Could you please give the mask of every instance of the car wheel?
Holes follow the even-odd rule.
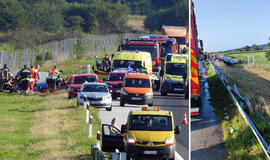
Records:
[[[120,100],[120,106],[124,106],[126,104]]]
[[[106,111],[111,111],[112,109],[112,105],[108,108],[106,108]]]
[[[167,96],[167,93],[165,92],[161,92],[161,96]]]
[[[117,96],[112,96],[113,101],[114,100],[117,99]]]
[[[72,98],[69,94],[68,99],[72,99]]]
[[[149,106],[153,106],[153,102],[149,104],[147,105]]]

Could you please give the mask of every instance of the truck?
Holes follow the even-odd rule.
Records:
[[[169,26],[163,25],[161,30],[162,34],[168,36],[170,38],[175,38],[177,42],[179,50],[179,53],[189,53],[187,52],[188,50],[188,41],[189,39],[188,34],[189,36],[188,31],[188,27],[184,26]]]
[[[133,51],[144,51],[149,52],[151,53],[152,63],[152,74],[153,87],[155,90],[159,90],[160,86],[160,77],[159,73],[161,69],[161,48],[158,42],[153,40],[141,40],[143,39],[135,40],[130,40],[126,39],[125,43],[120,45],[119,48],[121,50],[126,51],[124,50]]]
[[[190,12],[191,12],[190,17],[190,27],[191,25],[190,32],[190,46],[191,64],[191,81],[190,79],[191,85],[191,115],[199,115],[201,106],[201,98],[200,89],[199,72],[198,67],[199,57],[198,36],[196,23],[194,13],[193,7],[193,3],[191,3]]]
[[[127,160],[134,159],[138,160],[145,159],[167,159],[171,160],[175,159],[175,148],[176,144],[175,135],[180,134],[180,126],[174,126],[173,112],[168,111],[164,111],[157,107],[150,107],[142,106],[141,110],[131,111],[128,116],[126,124],[122,125],[121,130],[111,125],[107,124],[102,124],[102,146],[101,150],[104,152],[114,152],[117,148],[120,152],[125,150],[127,155],[126,158]]]
[[[161,72],[162,78],[161,83],[161,87],[160,91],[162,96],[166,96],[168,92],[169,93],[183,93],[187,94],[189,93],[184,91],[187,89],[187,84],[188,64],[188,56],[180,54],[174,54],[168,53],[165,58],[164,64]]]

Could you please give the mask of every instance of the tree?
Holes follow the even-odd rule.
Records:
[[[265,56],[269,62],[270,60],[270,50],[269,50],[265,52]]]
[[[252,45],[250,50],[254,51],[259,50],[261,50],[261,47],[257,45],[253,44],[255,45]]]

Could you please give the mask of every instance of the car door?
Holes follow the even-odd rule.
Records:
[[[105,152],[115,152],[116,148],[117,149],[121,152],[123,152],[125,147],[124,143],[124,139],[121,134],[121,131],[115,127],[111,125],[107,124],[102,124],[102,151]]]
[[[111,67],[104,59],[98,58],[94,58],[94,62],[93,69],[94,73],[97,74],[98,78],[103,80],[106,79],[107,76],[111,69]]]

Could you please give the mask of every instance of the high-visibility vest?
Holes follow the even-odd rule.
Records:
[[[31,74],[29,69],[27,67],[25,70],[25,68],[21,70],[21,77],[22,79],[20,80],[30,80],[30,74]]]
[[[59,72],[57,71],[56,70],[52,76],[52,79],[57,79],[59,75]]]

